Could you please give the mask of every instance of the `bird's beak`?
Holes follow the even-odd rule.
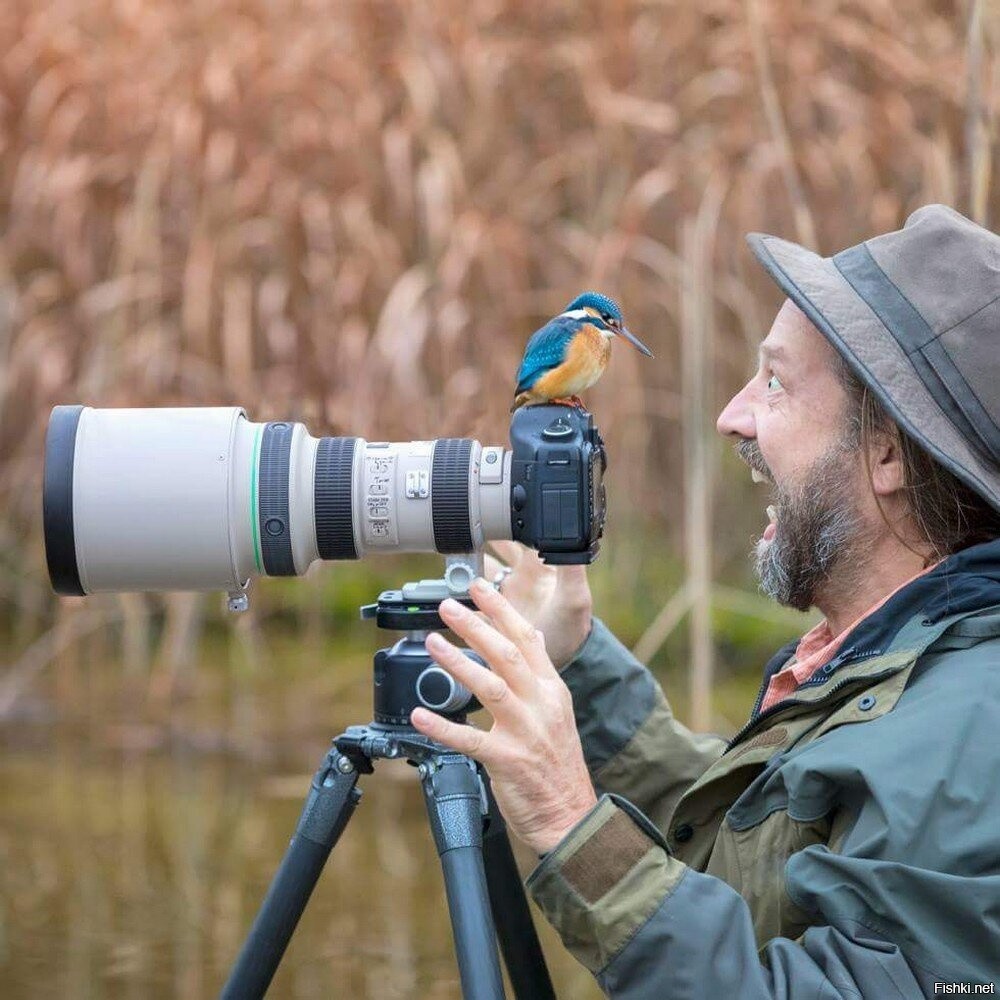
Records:
[[[641,353],[650,358],[655,357],[652,353],[646,346],[625,327],[621,326],[616,332],[626,340]]]

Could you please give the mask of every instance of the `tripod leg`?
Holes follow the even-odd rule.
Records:
[[[483,840],[483,858],[490,901],[505,965],[517,1000],[555,1000],[555,994],[511,847],[505,824],[496,805],[486,773],[481,771],[489,802],[489,820]]]
[[[442,865],[464,1000],[502,1000],[505,996],[482,856],[483,798],[484,790],[474,763],[460,754],[442,754],[427,759],[421,767],[422,782],[432,831]]]
[[[348,759],[333,748],[315,775],[293,838],[273,879],[253,925],[220,996],[224,1000],[258,1000],[264,996],[327,859],[352,814],[361,794],[356,785],[358,774]]]

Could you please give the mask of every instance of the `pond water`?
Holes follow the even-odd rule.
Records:
[[[194,747],[189,740],[159,737],[142,726],[113,728],[114,739],[95,737],[95,728],[48,721],[0,728],[0,795],[4,804],[0,836],[0,956],[4,1000],[64,998],[75,1000],[152,1000],[217,996],[295,824],[314,768],[326,751],[326,741],[307,733],[292,752],[261,757]],[[363,799],[333,853],[267,996],[278,998],[359,998],[442,1000],[461,998],[441,875],[415,770],[401,762],[380,762],[376,773],[362,778]],[[533,910],[559,997],[586,1000],[602,996],[587,973],[570,957],[534,906]],[[514,845],[523,876],[532,866],[531,854]],[[364,717],[344,718],[337,732]]]

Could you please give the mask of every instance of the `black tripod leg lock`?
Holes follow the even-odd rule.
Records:
[[[483,821],[488,809],[485,787],[475,762],[462,754],[442,754],[429,757],[419,767],[434,839],[439,855],[456,848],[465,847],[482,847]]]
[[[310,790],[296,829],[296,837],[301,837],[331,849],[363,793],[356,786],[359,775],[349,758],[335,748],[330,750],[314,776]]]

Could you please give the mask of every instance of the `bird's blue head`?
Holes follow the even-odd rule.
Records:
[[[601,322],[602,328],[612,335],[623,337],[645,356],[653,357],[652,352],[625,327],[622,313],[616,302],[609,297],[597,292],[589,291],[583,293],[569,303],[564,313],[571,313],[581,310],[593,310]]]
[[[609,297],[597,292],[587,291],[578,296],[566,307],[565,313],[588,308],[594,309],[600,314],[621,323],[623,319],[622,313],[616,302]]]

